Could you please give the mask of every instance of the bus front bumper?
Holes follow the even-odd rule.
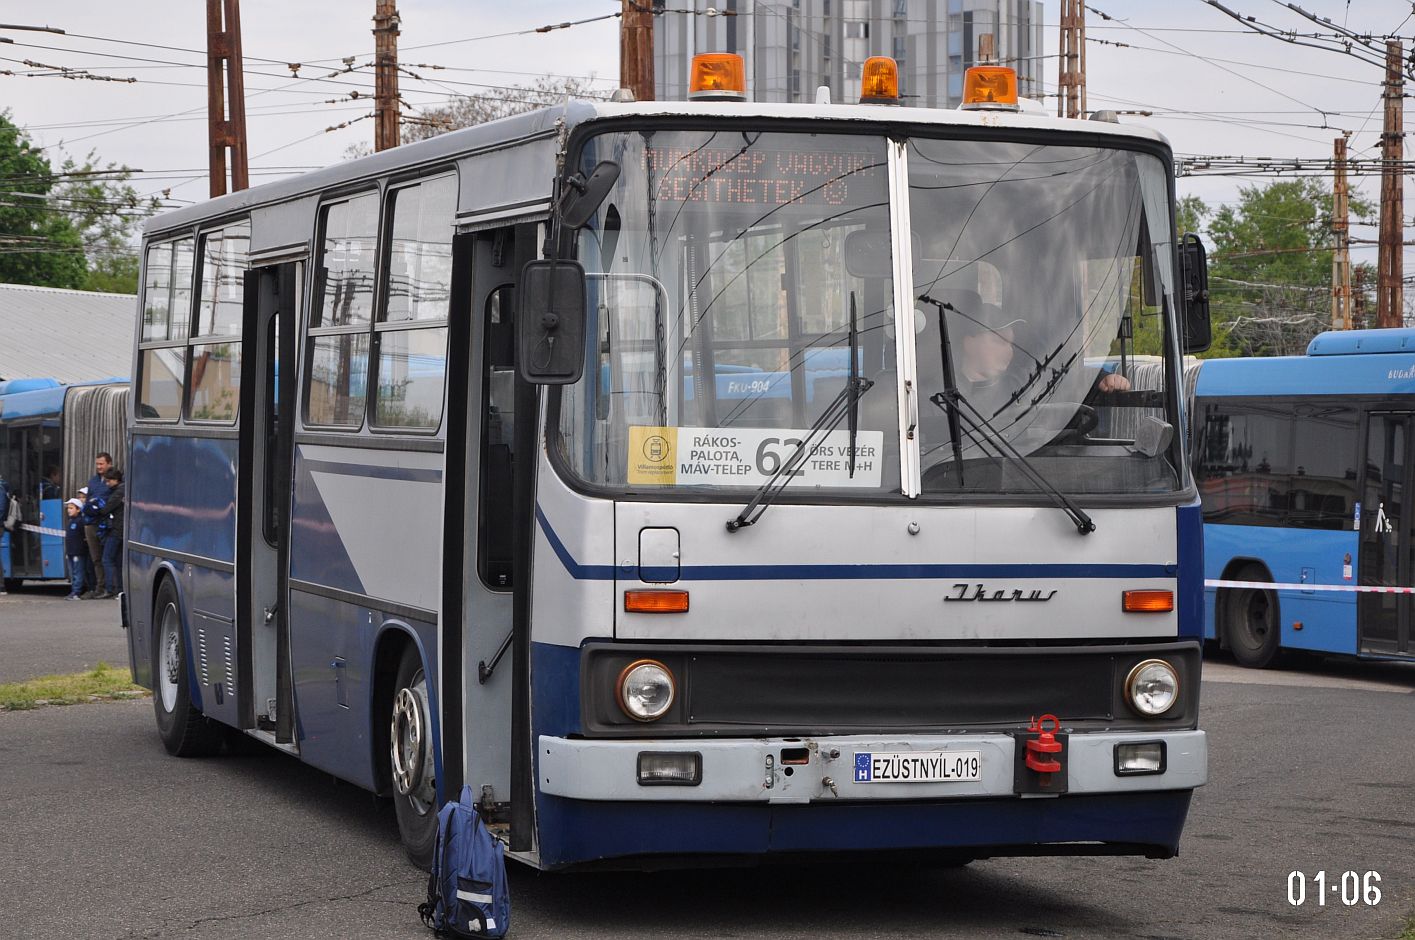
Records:
[[[1038,791],[1037,775],[1021,768],[1019,741],[1009,733],[909,735],[836,735],[798,738],[611,740],[540,736],[537,755],[539,791],[547,795],[587,801],[802,803],[842,801],[921,800],[1054,795]],[[1057,796],[1190,790],[1207,783],[1207,742],[1202,729],[1154,732],[1083,732],[1064,735],[1065,768],[1049,782]],[[1150,772],[1122,773],[1119,755],[1132,752],[1123,745],[1162,744],[1160,767]],[[969,759],[962,764],[964,780],[880,780],[875,775],[930,772],[945,764],[956,770],[961,759],[977,755],[976,780]],[[675,761],[698,770],[673,783],[640,780],[641,768]],[[878,756],[884,755],[889,772],[882,774]]]

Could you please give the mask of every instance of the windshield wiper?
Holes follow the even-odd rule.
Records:
[[[1072,500],[1043,476],[988,420],[957,388],[952,366],[948,329],[945,310],[957,311],[951,304],[923,295],[919,299],[938,308],[939,315],[945,391],[930,396],[929,400],[948,415],[953,446],[954,458],[959,470],[959,481],[962,485],[960,421],[965,419],[970,426],[969,432],[982,451],[984,439],[1002,455],[1015,460],[1029,481],[1052,499],[1053,503],[1067,514],[1082,535],[1095,531],[1096,527],[1092,519]]]
[[[941,358],[943,376],[947,395],[943,407],[948,417],[950,436],[959,487],[964,486],[964,475],[959,411],[954,399],[962,396],[957,387],[952,358],[950,336],[946,320],[945,310],[957,310],[950,304],[933,298],[924,293],[919,299],[936,307],[939,315]]]
[[[858,431],[858,403],[861,396],[875,384],[873,380],[858,376],[858,335],[854,291],[850,296],[850,320],[848,328],[848,352],[850,359],[846,384],[815,421],[791,454],[761,486],[753,497],[737,516],[725,523],[729,533],[755,524],[771,503],[784,489],[801,464],[813,450],[813,442],[823,433],[828,434],[836,428],[843,419],[849,418],[849,453],[847,459],[850,478],[854,475],[856,438]]]

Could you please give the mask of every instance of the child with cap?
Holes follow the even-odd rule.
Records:
[[[91,559],[88,549],[85,528],[87,520],[83,512],[84,500],[80,496],[66,500],[65,507],[67,518],[65,537],[65,552],[70,564],[71,590],[65,599],[78,600],[92,584]]]

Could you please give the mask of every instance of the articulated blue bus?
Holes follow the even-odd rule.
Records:
[[[392,800],[408,855],[429,862],[438,807],[468,785],[512,858],[542,869],[716,862],[908,851],[946,862],[1002,854],[1176,854],[1193,791],[1207,780],[1206,734],[1198,727],[1202,629],[1201,518],[1189,462],[1181,354],[1208,333],[1201,250],[1174,237],[1172,152],[1158,133],[1102,120],[1060,120],[988,94],[957,111],[844,104],[752,104],[729,85],[691,102],[580,102],[473,127],[160,215],[146,225],[127,478],[125,623],[135,679],[153,690],[157,731],[172,754],[194,757],[248,736]]]
[[[1270,666],[1284,649],[1388,659],[1415,659],[1415,635],[1411,623],[1415,594],[1415,514],[1409,510],[1415,464],[1410,451],[1415,425],[1415,329],[1326,332],[1313,339],[1304,356],[1216,360],[1201,363],[1194,389],[1194,470],[1202,499],[1205,525],[1206,637],[1229,649],[1241,664],[1256,667]]]
[[[7,588],[25,580],[53,580],[67,578],[64,544],[65,517],[62,500],[75,495],[92,474],[95,453],[123,454],[129,389],[126,378],[110,378],[66,385],[48,377],[0,381],[0,473],[20,505],[20,519],[12,530],[0,533],[0,565]]]

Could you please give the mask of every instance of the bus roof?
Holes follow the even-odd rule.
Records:
[[[120,376],[62,385],[57,383],[48,387],[9,392],[0,389],[0,422],[21,418],[59,416],[63,413],[65,397],[70,389],[79,387],[109,385],[128,385],[128,379]]]
[[[208,219],[234,215],[251,208],[298,198],[417,167],[444,164],[456,158],[553,137],[561,117],[569,127],[596,120],[631,117],[792,120],[806,119],[861,124],[905,124],[996,129],[1020,129],[1111,137],[1121,141],[1143,141],[1169,146],[1164,136],[1150,128],[1099,121],[1058,118],[1034,112],[971,111],[850,104],[799,104],[736,102],[657,102],[620,103],[579,100],[466,128],[230,194],[152,217],[143,225],[149,235],[184,228]],[[549,198],[550,166],[545,167],[545,197]]]
[[[1195,388],[1195,396],[1342,395],[1415,395],[1415,329],[1374,330],[1325,332],[1312,339],[1305,356],[1216,359],[1203,361]]]

